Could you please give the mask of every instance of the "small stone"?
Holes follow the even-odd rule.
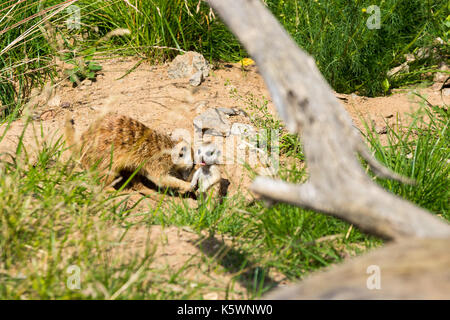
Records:
[[[407,54],[404,55],[404,56],[407,62],[410,63],[415,61],[415,56],[413,54],[409,53]]]
[[[189,80],[190,85],[195,87],[200,85],[203,80],[203,75],[202,71],[198,71],[192,75]]]
[[[384,116],[386,119],[389,119],[393,117],[394,115],[391,113]]]
[[[184,78],[188,77],[192,77],[197,72],[201,71],[203,78],[205,78],[209,75],[210,67],[208,63],[205,58],[201,54],[196,52],[190,51],[176,57],[170,64],[167,72],[170,79]]]
[[[221,112],[229,116],[240,115],[248,116],[246,112],[241,109],[237,108],[233,108],[217,107],[219,108],[215,108],[220,112]]]
[[[386,134],[387,132],[387,126],[376,126],[375,129],[378,134]]]
[[[61,108],[70,108],[71,105],[70,102],[62,102],[61,104]]]
[[[81,84],[81,85],[86,86],[91,86],[92,84],[92,80],[86,79],[82,81]]]
[[[48,106],[51,107],[59,107],[61,103],[61,97],[59,95],[55,95],[55,96],[51,98],[48,102]]]
[[[445,88],[442,90],[442,94],[445,96],[450,96],[450,88]]]
[[[198,116],[194,118],[193,124],[197,131],[203,132],[207,131],[207,133],[213,135],[228,136],[230,133],[230,124],[223,113],[216,109],[209,108],[204,112]]]
[[[39,120],[41,119],[41,115],[35,112],[31,115],[31,119],[34,121]]]
[[[444,44],[444,40],[442,38],[438,37],[434,39],[433,44],[440,45]]]
[[[418,59],[425,59],[431,56],[431,52],[430,48],[426,47],[423,47],[416,50],[415,55]]]
[[[433,82],[438,83],[444,83],[446,80],[448,76],[448,74],[443,72],[437,72],[434,74],[433,81]],[[448,71],[450,71],[449,67],[445,62],[441,62],[439,66],[439,70],[447,72]]]
[[[387,72],[387,76],[391,77],[397,75],[402,74],[400,73],[405,73],[409,72],[409,67],[407,63],[408,62],[404,62],[404,63],[397,67],[393,68]]]
[[[214,292],[210,292],[212,293],[208,293],[204,295],[203,294],[203,298],[206,300],[218,300],[218,294]]]

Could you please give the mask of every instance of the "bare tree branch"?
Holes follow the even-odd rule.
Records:
[[[400,299],[448,299],[450,291],[450,256],[448,252],[450,244],[450,239],[409,239],[386,245],[385,247],[332,268],[328,271],[315,274],[304,280],[299,284],[274,290],[263,298],[267,299]]]
[[[239,39],[256,62],[265,80],[278,111],[289,131],[298,132],[301,136],[310,176],[309,181],[304,185],[294,185],[261,177],[256,179],[251,187],[253,191],[269,199],[285,202],[333,215],[356,225],[367,232],[388,239],[395,239],[407,237],[432,238],[441,238],[450,237],[450,226],[439,218],[420,208],[387,192],[372,181],[362,168],[356,155],[360,154],[376,174],[405,182],[412,182],[392,172],[377,162],[369,152],[360,135],[352,125],[350,117],[334,95],[330,87],[318,70],[314,60],[298,47],[272,15],[259,0],[208,0],[210,4]]]

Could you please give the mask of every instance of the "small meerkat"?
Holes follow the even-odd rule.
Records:
[[[169,136],[148,127],[138,121],[126,116],[109,113],[94,121],[81,136],[78,143],[75,140],[75,132],[70,114],[66,117],[65,132],[67,144],[77,152],[81,159],[82,166],[90,166],[97,165],[100,170],[109,170],[106,180],[107,185],[112,183],[124,170],[133,172],[139,168],[139,174],[145,177],[160,187],[167,187],[177,189],[183,193],[191,190],[190,183],[176,177],[178,176],[187,177],[193,169],[192,150],[190,144],[183,140],[175,141]]]
[[[218,165],[219,163],[221,152],[213,143],[209,142],[204,142],[197,148],[195,154],[196,162],[200,164],[200,166],[195,172],[192,178],[191,183],[191,189],[194,189],[198,184],[198,192],[206,192],[210,188],[221,180],[221,173]]]

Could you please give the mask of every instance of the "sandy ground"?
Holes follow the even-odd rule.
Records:
[[[226,64],[213,71],[200,87],[192,88],[186,79],[170,80],[167,75],[167,66],[153,66],[143,63],[133,71],[121,79],[117,80],[136,64],[138,60],[131,58],[122,58],[102,62],[103,69],[96,81],[76,87],[66,80],[53,91],[49,102],[32,110],[34,121],[28,126],[24,136],[24,144],[29,151],[34,150],[45,141],[55,141],[62,133],[65,114],[69,112],[73,115],[77,132],[85,130],[92,121],[105,112],[113,112],[130,116],[153,128],[169,133],[182,129],[193,133],[193,118],[210,107],[236,107],[249,111],[245,103],[229,92],[234,91],[243,98],[252,95],[260,102],[264,97],[269,99],[268,108],[269,112],[276,116],[275,108],[265,85],[255,66],[251,66],[244,70],[238,64]],[[163,229],[159,226],[153,226],[150,238],[160,245],[155,255],[155,265],[175,270],[186,264],[190,266],[183,274],[194,282],[198,280],[213,283],[222,289],[233,284],[233,291],[238,295],[229,297],[245,297],[245,283],[233,282],[233,272],[211,267],[211,261],[217,248],[227,245],[222,239],[208,239],[203,247],[198,245],[199,236],[192,232],[172,227]],[[369,98],[352,95],[337,95],[357,127],[362,129],[361,117],[373,121],[381,131],[386,122],[393,123],[398,115],[402,116],[417,109],[419,98],[409,90],[401,90],[395,94],[387,97]],[[250,199],[247,189],[251,181],[247,172],[240,164],[223,165],[222,174],[231,182],[229,194],[241,193]],[[12,123],[0,146],[0,152],[13,152],[25,125],[25,121],[20,119]],[[144,249],[146,240],[149,236],[148,230],[136,227],[124,240],[124,246],[131,246],[136,250]],[[426,97],[431,104],[437,105],[450,104],[450,97],[428,88],[414,89]],[[224,298],[223,293],[205,292],[205,298]],[[229,117],[231,122],[251,123],[245,117]],[[145,205],[147,207],[159,199],[160,195],[155,192]],[[189,199],[189,205],[196,206],[196,200]],[[282,277],[274,277],[276,283],[282,281]],[[221,264],[216,258],[214,264]],[[4,126],[0,130],[3,134]]]

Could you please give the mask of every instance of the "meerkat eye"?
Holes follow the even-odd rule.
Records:
[[[184,155],[184,153],[182,152],[181,153],[180,151],[179,156],[181,159]]]
[[[206,154],[209,156],[212,156],[213,152],[214,151],[210,151]]]

